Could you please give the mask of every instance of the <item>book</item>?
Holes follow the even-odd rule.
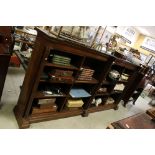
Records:
[[[36,114],[45,113],[55,112],[57,110],[57,106],[56,105],[49,108],[48,106],[48,108],[44,108],[34,107],[32,110],[32,114]]]
[[[91,96],[88,92],[83,89],[77,88],[73,88],[71,89],[69,94],[70,94],[72,98],[77,98],[86,97],[90,97]]]
[[[73,72],[74,71],[67,71],[69,70],[65,71],[67,70],[54,69],[49,73],[54,75],[57,76],[72,76]]]
[[[56,99],[57,98],[53,98],[51,99],[39,99],[38,103],[39,105],[46,104],[51,104],[55,103]]]
[[[68,107],[82,107],[84,103],[81,99],[75,100],[76,99],[72,100],[68,100],[67,104],[65,105]]]

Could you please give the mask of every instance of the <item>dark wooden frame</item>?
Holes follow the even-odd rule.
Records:
[[[36,28],[38,33],[32,54],[26,73],[21,91],[18,102],[14,109],[14,111],[18,124],[20,128],[28,128],[32,122],[33,123],[48,120],[63,118],[77,115],[88,116],[89,113],[111,109],[118,109],[118,103],[124,96],[122,95],[119,97],[116,103],[109,105],[104,105],[97,107],[91,107],[91,101],[95,96],[98,89],[103,83],[107,83],[106,78],[113,64],[119,65],[120,66],[129,68],[133,71],[133,75],[137,72],[137,66],[127,62],[118,59],[112,56],[105,54],[99,52],[93,49],[65,40],[61,38],[58,38],[47,31]],[[74,109],[64,109],[69,93],[69,89],[58,111],[53,113],[49,113],[31,114],[32,104],[36,94],[38,86],[40,82],[40,78],[44,68],[47,63],[47,58],[49,54],[49,49],[55,49],[75,55],[82,57],[82,59],[77,69],[77,75],[84,62],[89,58],[97,62],[103,63],[103,68],[99,68],[101,72],[98,82],[88,82],[92,85],[91,97],[87,100],[82,108]],[[70,89],[78,82],[75,79],[71,84]],[[125,90],[131,89],[127,83]],[[85,83],[83,80],[81,83]],[[125,92],[121,93],[125,95]],[[133,80],[135,77],[133,76]]]
[[[13,50],[14,39],[12,33],[13,35],[13,28],[9,26],[0,26],[0,101],[1,99],[1,98],[3,91],[4,86],[7,73],[9,65],[11,54],[11,50]],[[0,108],[2,107],[2,103],[0,103]]]

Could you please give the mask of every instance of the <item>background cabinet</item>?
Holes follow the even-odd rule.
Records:
[[[2,95],[4,85],[7,72],[10,60],[10,51],[12,50],[13,46],[13,39],[12,32],[13,34],[12,27],[2,26],[0,28],[0,100]],[[2,106],[1,102],[0,104],[0,108]]]

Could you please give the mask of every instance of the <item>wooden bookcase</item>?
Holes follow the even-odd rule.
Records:
[[[13,34],[12,30],[13,31],[12,27],[8,26],[0,26],[0,99],[1,101],[2,92],[3,94],[3,89],[7,73],[9,65],[11,54],[10,54],[13,47],[13,37],[12,32]],[[0,101],[0,108],[2,107],[2,103]]]
[[[111,109],[117,109],[119,101],[122,99],[122,95],[124,91],[119,95],[115,95],[116,92],[113,92],[113,88],[116,83],[112,83],[107,79],[109,71],[117,64],[124,69],[124,65],[121,63],[116,61],[117,58],[99,52],[84,46],[65,40],[61,38],[57,38],[45,30],[37,29],[37,36],[36,40],[32,54],[26,73],[21,91],[18,102],[14,109],[14,111],[18,124],[20,128],[28,128],[31,123],[67,117],[79,115],[86,116],[91,112],[93,112]],[[70,90],[75,87],[78,88],[82,88],[92,95],[86,98],[82,98],[84,105],[79,108],[67,108],[66,106],[67,100],[71,98],[69,94]],[[42,74],[47,70],[53,68],[69,70],[73,71],[73,79],[65,81],[61,79],[59,80],[43,79]],[[45,112],[41,111],[37,114],[32,113],[33,109],[36,108],[39,99],[45,99],[47,98],[56,98],[57,111],[51,112]],[[97,107],[91,104],[93,98],[98,97],[97,91],[102,85],[106,85],[110,91],[105,94],[101,94],[102,98],[106,98],[111,95],[116,97],[116,102],[113,104],[101,104]],[[71,66],[64,66],[53,64],[48,61],[48,57],[51,53],[66,56],[71,58]],[[60,86],[62,91],[62,96],[46,96],[40,91],[40,87],[43,87],[47,85],[54,87]],[[87,66],[94,70],[95,70],[92,80],[88,81],[81,81],[77,80],[83,66]],[[134,67],[132,73],[137,71]],[[129,68],[134,65],[129,65]],[[126,87],[129,87],[128,83]]]

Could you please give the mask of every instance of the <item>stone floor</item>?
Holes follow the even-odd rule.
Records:
[[[121,119],[135,114],[140,112],[144,112],[147,109],[151,108],[148,103],[150,100],[147,96],[145,97],[139,97],[135,105],[132,105],[130,102],[125,109],[120,103],[118,110],[110,110],[99,112],[89,114],[89,116],[88,117],[84,117],[78,116],[61,119],[43,122],[31,124],[30,128],[35,129],[105,129],[111,122],[116,121]],[[22,85],[25,73],[22,67],[21,68],[17,68],[9,67],[8,73],[6,79],[1,102],[3,103],[3,107],[0,111],[0,128],[7,129],[17,129],[18,127],[13,111],[14,106],[17,104],[18,96],[19,98],[20,89],[20,85]]]

